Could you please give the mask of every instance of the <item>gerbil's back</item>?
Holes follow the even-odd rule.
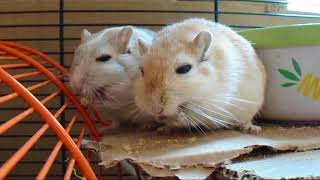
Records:
[[[249,43],[243,38],[236,33],[228,27],[224,25],[200,18],[191,18],[168,26],[162,29],[159,33],[157,40],[161,42],[161,39],[170,39],[182,42],[191,41],[199,32],[203,31],[207,31],[211,33],[213,38],[213,44],[224,42],[231,42],[239,48],[244,50],[253,49]]]
[[[162,37],[170,36],[174,37],[180,40],[186,40],[186,37],[191,37],[187,39],[191,40],[192,37],[196,36],[199,32],[204,31],[208,31],[212,33],[214,32],[212,31],[221,31],[225,26],[204,19],[198,18],[191,18],[168,26],[162,29],[159,33],[158,37],[159,41]]]

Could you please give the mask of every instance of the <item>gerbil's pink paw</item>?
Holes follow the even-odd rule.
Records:
[[[245,133],[254,134],[259,134],[261,131],[261,127],[254,125],[250,122],[251,123],[244,124],[244,125],[240,127],[241,132]]]
[[[172,132],[172,128],[171,128],[167,126],[161,126],[157,128],[157,130],[158,134],[163,135],[168,135]]]

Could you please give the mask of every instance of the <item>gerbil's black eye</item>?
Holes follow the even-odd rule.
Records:
[[[191,70],[192,66],[193,65],[187,64],[185,65],[184,65],[176,69],[176,73],[179,74],[183,74],[187,73]]]
[[[103,55],[101,56],[97,58],[96,57],[96,61],[103,62],[109,61],[112,57],[109,55]]]
[[[129,48],[126,53],[127,54],[131,54],[131,52]]]
[[[144,76],[144,72],[142,67],[140,67],[141,75]]]

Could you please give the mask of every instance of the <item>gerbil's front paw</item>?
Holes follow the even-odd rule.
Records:
[[[157,130],[158,134],[163,135],[168,135],[172,132],[172,128],[171,128],[167,126],[164,125],[157,128]]]
[[[139,128],[142,130],[154,130],[158,128],[156,127],[160,126],[156,123],[150,123],[152,122],[148,123],[143,123],[139,125]]]
[[[245,133],[254,134],[259,134],[261,131],[261,127],[254,125],[250,122],[251,123],[244,124],[244,125],[240,127],[241,132]]]

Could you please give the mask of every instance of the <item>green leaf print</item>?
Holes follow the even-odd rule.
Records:
[[[299,78],[293,73],[287,70],[283,69],[278,69],[279,72],[286,78],[290,80],[297,81],[299,81]]]
[[[296,85],[298,83],[285,83],[280,85],[283,87],[288,87]]]
[[[300,77],[301,77],[301,70],[300,66],[297,61],[293,58],[292,59],[292,63],[296,72],[297,72]]]

